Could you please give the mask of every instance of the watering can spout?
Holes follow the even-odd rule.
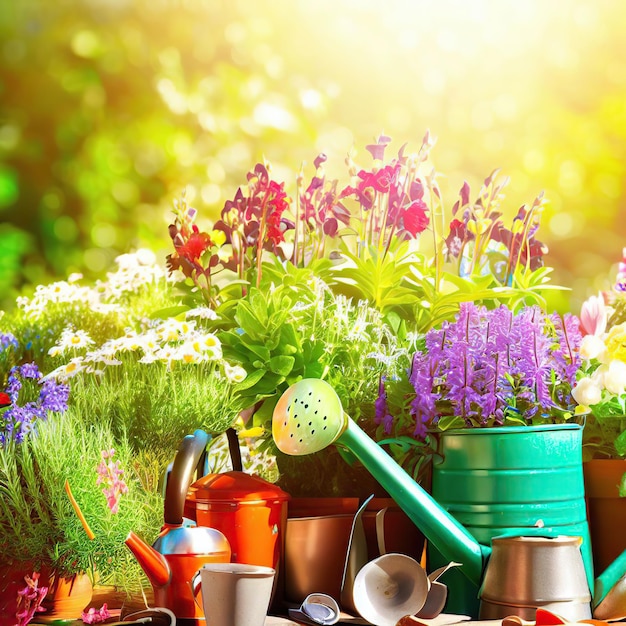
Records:
[[[134,555],[154,588],[156,589],[164,587],[170,583],[171,577],[171,571],[168,563],[164,556],[152,547],[146,543],[132,531],[130,531],[125,541],[125,543]]]
[[[460,569],[471,582],[479,586],[491,548],[480,545],[471,534],[424,490],[379,446],[344,413],[341,403],[334,389],[324,381],[317,379],[304,379],[293,385],[281,396],[275,408],[272,423],[272,434],[278,448],[286,454],[301,455],[314,453],[332,444],[347,448],[368,470],[381,485],[386,490],[448,562],[454,561],[461,563]]]
[[[593,604],[595,608],[594,615],[598,613],[615,615],[616,610],[622,615],[626,607],[626,549],[594,580]]]

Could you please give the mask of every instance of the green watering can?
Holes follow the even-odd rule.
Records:
[[[339,397],[329,384],[319,379],[305,379],[296,383],[284,392],[273,411],[272,434],[278,449],[289,455],[305,455],[315,453],[333,444],[344,447],[354,455],[394,499],[448,563],[454,561],[462,564],[459,568],[472,584],[480,587],[492,548],[478,543],[468,530],[446,511],[425,491],[414,480],[344,412]],[[626,616],[626,550],[596,580],[592,580],[591,567],[586,567],[589,587],[594,590],[593,605],[604,614],[617,611]],[[522,534],[551,536],[552,531],[547,528],[530,528]],[[609,601],[613,607],[605,607]]]

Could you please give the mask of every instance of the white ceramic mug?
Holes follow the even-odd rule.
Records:
[[[270,567],[236,563],[212,563],[203,565],[200,571],[202,598],[207,626],[264,626],[265,620],[270,603],[275,571]]]

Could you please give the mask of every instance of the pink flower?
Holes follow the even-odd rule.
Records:
[[[128,492],[128,487],[121,477],[124,472],[119,466],[119,461],[113,461],[113,457],[115,453],[115,449],[106,450],[101,453],[102,459],[97,469],[98,477],[96,481],[97,486],[102,484],[106,486],[102,489],[107,501],[107,505],[112,513],[117,513],[119,509],[119,499],[121,495]]]
[[[596,296],[591,296],[581,305],[580,324],[583,334],[599,336],[605,332],[607,323],[607,313],[603,296],[601,292]]]
[[[107,604],[105,602],[100,609],[96,609],[92,607],[87,611],[83,612],[81,616],[82,621],[86,624],[94,624],[106,621],[111,615],[107,608]]]
[[[40,606],[48,591],[48,587],[38,587],[38,583],[40,575],[37,571],[30,576],[26,575],[24,579],[26,586],[18,591],[17,608],[16,614],[17,622],[16,626],[26,626],[33,618],[36,612],[42,612],[46,609]]]

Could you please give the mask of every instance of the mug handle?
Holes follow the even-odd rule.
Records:
[[[197,606],[202,610],[204,610],[203,604],[198,601],[198,595],[201,590],[201,573],[199,569],[191,578],[188,582],[190,587],[193,599]]]

